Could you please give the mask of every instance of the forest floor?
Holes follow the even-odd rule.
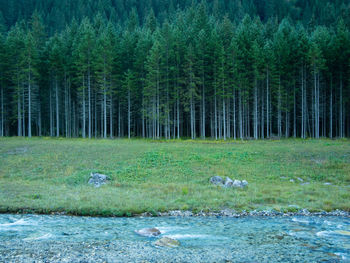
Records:
[[[0,212],[30,212],[41,213],[64,212],[70,214],[83,215],[128,216],[145,212],[153,212],[174,210],[213,211],[229,208],[237,211],[274,209],[278,211],[294,211],[299,208],[306,208],[312,211],[331,211],[337,209],[350,211],[350,140],[303,140],[299,139],[246,141],[220,141],[202,140],[156,141],[137,139],[128,140],[124,139],[106,140],[34,138],[1,138],[0,143]],[[211,185],[208,180],[215,175],[248,181],[249,185],[244,189],[223,188]],[[87,183],[91,172],[98,172],[108,175],[112,180],[98,189]]]

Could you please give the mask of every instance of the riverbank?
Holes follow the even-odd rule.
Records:
[[[326,212],[327,211],[311,212],[306,209],[301,209],[296,212],[281,212],[268,210],[258,211],[257,210],[249,211],[238,212],[234,210],[228,209],[218,211],[202,211],[195,213],[191,211],[187,210],[187,211],[176,210],[164,212],[158,212],[152,213],[148,212],[144,212],[140,214],[130,214],[126,216],[126,217],[132,217],[139,218],[166,217],[178,217],[182,218],[195,217],[213,217],[220,218],[218,217],[231,218],[254,217],[293,217],[297,216],[310,217],[346,217],[350,218],[350,212],[346,211],[338,210]],[[37,213],[31,210],[21,210],[11,213],[14,215],[45,215],[48,213]],[[47,215],[62,216],[83,216],[78,214],[69,214],[65,212],[52,212]],[[106,217],[125,217],[116,215],[103,216]],[[12,214],[7,212],[2,211],[0,214]],[[91,216],[92,217],[100,217],[99,215]]]
[[[243,214],[247,211],[273,211],[284,214],[295,213],[302,209],[306,209],[310,212],[350,211],[350,140],[302,140],[298,139],[255,141],[215,141],[205,140],[155,141],[135,139],[98,140],[34,138],[30,139],[18,138],[0,138],[0,213],[36,213],[43,214],[60,213],[85,216],[133,216],[145,213],[155,216],[170,211],[191,211],[194,215],[216,213],[211,211],[233,211],[237,214]],[[225,188],[209,184],[209,178],[216,175],[241,180],[247,180],[249,184],[245,189]],[[105,174],[111,179],[106,185],[96,188],[87,183],[92,171]]]

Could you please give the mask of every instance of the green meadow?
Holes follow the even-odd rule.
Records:
[[[294,211],[304,207],[312,211],[331,211],[337,209],[350,211],[350,140],[312,140],[290,139],[282,140],[236,141],[186,140],[157,141],[137,139],[93,140],[84,139],[18,138],[0,138],[0,212],[6,213],[25,212],[46,213],[61,212],[76,215],[130,216],[144,212],[152,212],[173,210],[214,211],[229,208],[239,211],[273,209],[280,211]],[[216,175],[248,181],[249,185],[244,189],[221,188],[210,184],[209,178]],[[111,179],[109,183],[99,188],[95,188],[87,183],[91,172],[105,173]]]

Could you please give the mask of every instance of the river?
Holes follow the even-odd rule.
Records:
[[[1,214],[0,219],[0,262],[260,262],[350,262],[350,218],[326,216],[327,217],[306,216],[280,217],[244,217],[240,218],[210,217],[190,217],[118,218],[81,217],[50,215],[19,215]],[[155,246],[154,242],[160,237],[150,238],[139,236],[133,231],[149,227],[157,227],[161,232],[160,238],[166,236],[180,241],[181,245],[177,248],[163,248]]]

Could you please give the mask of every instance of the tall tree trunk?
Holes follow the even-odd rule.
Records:
[[[177,138],[180,139],[180,108],[179,95],[179,91],[177,91]]]
[[[21,96],[19,91],[19,87],[16,88],[18,88],[17,91],[17,117],[18,125],[17,123],[18,129],[18,136],[22,136],[22,121],[21,104]]]
[[[234,140],[236,140],[236,93],[234,89],[233,94],[233,130]]]
[[[1,121],[0,136],[4,136],[4,101],[3,86],[1,86]]]
[[[231,138],[231,120],[230,107],[231,107],[230,103],[230,99],[228,98],[227,97],[226,110],[226,116],[227,122],[226,126],[227,132],[227,138]]]
[[[91,84],[90,67],[88,70],[88,112],[89,110],[88,115],[89,120],[88,127],[88,133],[89,139],[91,139],[92,133],[92,126],[91,109]]]
[[[82,119],[83,122],[82,133],[83,138],[86,138],[86,109],[85,92],[85,80],[83,76],[83,106],[82,104],[83,108],[82,113],[83,114]]]
[[[118,101],[118,136],[120,139],[121,135],[121,114],[120,101]]]
[[[214,122],[215,126],[214,124],[215,132],[215,140],[219,139],[218,138],[218,122],[217,118],[218,120],[217,107],[217,99],[216,88],[215,86],[214,97]]]
[[[254,83],[254,139],[257,140],[258,138],[258,102],[257,85],[257,81],[255,78]]]
[[[30,72],[31,68],[29,66],[28,83],[28,137],[30,138],[32,137],[31,124],[31,94],[32,96],[31,91],[31,76]]]
[[[319,137],[319,107],[318,102],[319,98],[318,91],[317,78],[317,74],[315,64],[314,67],[314,136],[317,140]]]
[[[332,79],[332,75],[331,77],[330,94],[330,104],[329,111],[330,109],[329,116],[330,120],[329,127],[329,137],[332,138],[333,138],[333,90]]]
[[[342,138],[344,137],[344,133],[343,132],[344,128],[343,119],[343,86],[342,73],[340,76],[339,99],[339,137]]]
[[[260,136],[263,140],[265,137],[265,112],[264,101],[265,103],[264,96],[264,92],[263,85],[261,85],[260,93],[261,95],[261,118],[260,122],[261,128],[260,126],[261,130],[260,128],[261,131]]]
[[[204,138],[205,140],[206,134],[206,129],[205,131],[206,123],[206,116],[205,99],[205,93],[204,80],[204,76],[203,78],[202,95],[202,138]]]
[[[24,86],[23,84],[22,95],[22,136],[25,137],[26,135],[26,119],[25,115],[26,117],[25,106],[25,95]]]
[[[269,70],[267,67],[266,88],[266,135],[268,139],[270,136],[270,127],[269,122],[270,124],[270,109],[269,104],[270,106],[269,99]]]
[[[56,102],[56,137],[59,137],[60,133],[59,116],[59,105],[58,90],[58,86],[57,75],[56,77],[55,82],[55,86]]]
[[[240,139],[243,140],[243,122],[242,107],[241,89],[240,87],[239,92],[239,127],[240,135]]]
[[[282,123],[281,108],[281,83],[280,76],[279,76],[278,93],[278,137],[281,137],[282,135],[282,125],[281,121]]]
[[[68,93],[67,78],[66,71],[65,74],[65,78],[64,76],[65,86],[65,135],[67,139],[68,137],[68,115],[69,111],[68,98]]]
[[[41,104],[39,100],[38,105],[38,131],[39,129],[38,134],[40,138],[42,135],[42,126],[41,117],[42,119],[41,112]]]
[[[114,132],[113,129],[113,96],[111,91],[110,96],[110,137],[112,140]]]
[[[130,86],[128,89],[128,137],[130,140],[131,136],[131,101],[130,90]]]
[[[107,137],[107,99],[106,90],[104,87],[104,96],[103,107],[104,117],[103,115],[104,119],[104,136],[103,136],[105,140]]]
[[[193,99],[193,95],[191,90],[190,101],[190,114],[191,130],[191,139],[192,139],[196,138],[194,136],[194,112]]]
[[[226,111],[225,98],[223,98],[222,101],[223,118],[223,132],[224,140],[226,140],[226,135],[227,137],[226,130]]]
[[[157,103],[156,107],[157,113],[157,134],[156,136],[158,140],[160,137],[160,94],[159,96],[160,88],[159,70],[159,66],[158,64],[157,75]]]
[[[293,95],[293,136],[295,139],[297,135],[296,118],[296,88],[294,84]]]
[[[145,108],[144,95],[142,95],[142,138],[145,138]]]

